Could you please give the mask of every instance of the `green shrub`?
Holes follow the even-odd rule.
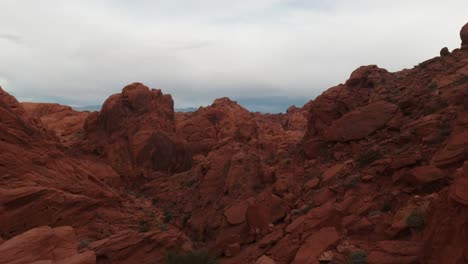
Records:
[[[206,252],[205,251],[195,252],[181,252],[171,251],[167,253],[166,261],[167,259],[167,264],[215,264],[216,262],[216,258],[210,255]]]
[[[152,201],[152,205],[155,206],[159,203],[159,199],[155,198],[153,198]]]
[[[435,91],[439,88],[438,87],[437,83],[433,82],[429,85],[428,89],[429,88],[431,91]]]
[[[89,244],[89,241],[87,240],[81,240],[79,244],[79,248],[81,249],[84,248],[88,248]]]
[[[186,186],[189,187],[193,186],[196,182],[196,180],[195,179],[191,179],[186,182]]]
[[[455,86],[464,84],[468,82],[468,76],[464,75],[466,76],[464,76],[452,83],[452,85],[456,85]]]
[[[162,231],[167,231],[168,229],[166,224],[162,224],[159,226],[159,230]]]
[[[425,223],[425,217],[423,212],[419,210],[415,210],[407,217],[406,222],[409,227],[417,229],[421,229],[424,227]]]
[[[256,193],[262,192],[261,191],[262,189],[262,185],[261,185],[257,183],[256,183],[252,186],[252,190]]]
[[[346,178],[344,182],[343,181],[343,186],[347,189],[355,188],[361,181],[359,175],[351,175],[350,177]]]
[[[382,211],[378,210],[372,210],[374,211],[370,211],[368,214],[369,217],[377,216],[382,214]]]
[[[350,254],[348,263],[351,264],[366,264],[367,262],[367,252],[363,251],[357,251]]]
[[[358,162],[361,167],[363,167],[373,163],[374,161],[378,160],[381,156],[381,155],[378,151],[374,150],[368,150],[370,151],[363,152],[359,157]]]
[[[184,215],[182,222],[183,227],[184,227],[188,224],[187,223],[191,217],[191,213],[188,213]]]
[[[390,212],[392,209],[392,207],[390,203],[391,202],[385,201],[382,207],[382,211],[385,212]]]
[[[144,221],[141,221],[139,224],[139,232],[142,233],[148,232],[150,228],[149,227],[148,223]]]
[[[275,162],[275,157],[273,156],[269,156],[271,157],[268,157],[264,160],[265,164],[269,165],[273,165]]]
[[[165,209],[164,212],[164,220],[163,218],[164,223],[167,223],[171,221],[172,219],[172,213],[167,209]]]

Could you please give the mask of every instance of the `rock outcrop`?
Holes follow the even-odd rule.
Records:
[[[468,47],[468,23],[464,25],[460,32],[460,37],[462,41],[461,45],[462,49],[467,49]]]
[[[89,112],[79,112],[72,109],[71,107],[57,104],[39,103],[21,103],[21,106],[24,108],[27,115],[32,118],[38,119],[44,127],[54,132],[56,136],[60,138],[63,145],[70,146],[76,142],[80,141],[83,136],[83,126],[85,121],[89,115]]]
[[[465,26],[461,32],[462,48],[426,61],[413,68],[391,73],[374,65],[359,67],[344,83],[331,88],[302,107],[290,107],[285,114],[252,113],[229,98],[221,98],[191,113],[175,113],[171,96],[136,82],[106,100],[100,112],[79,112],[61,104],[21,103],[0,88],[0,257],[0,263],[38,263],[115,264],[164,262],[168,254],[185,254],[191,258],[216,256],[222,264],[250,263],[265,264],[308,263],[467,263],[468,193],[468,52]]]
[[[65,226],[53,228],[46,226],[30,230],[6,241],[0,245],[0,263],[5,264],[47,263],[60,264],[96,264],[96,257],[93,251],[88,251],[80,253],[78,251],[79,244],[73,228]]]
[[[191,167],[191,151],[175,137],[175,119],[171,95],[165,95],[159,90],[151,90],[138,82],[124,87],[122,93],[113,95],[106,100],[100,112],[96,112],[89,116],[84,126],[87,147],[90,152],[97,153],[106,160],[122,175],[134,176],[153,177],[154,172],[165,172],[170,173],[184,171]]]

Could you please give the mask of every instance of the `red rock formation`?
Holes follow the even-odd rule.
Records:
[[[171,173],[185,170],[191,167],[191,152],[175,136],[175,123],[172,98],[168,95],[163,95],[160,90],[151,90],[138,82],[125,87],[120,94],[113,95],[107,99],[99,113],[93,113],[86,121],[85,126],[87,146],[90,151],[97,153],[109,162],[121,175],[150,177],[157,171]]]
[[[89,112],[79,112],[72,109],[71,107],[57,104],[39,103],[20,103],[29,117],[39,119],[44,127],[54,132],[56,136],[60,138],[64,146],[69,146],[80,140],[83,135],[83,126],[86,119],[89,115]]]
[[[0,263],[25,263],[42,260],[63,263],[95,263],[127,263],[163,262],[168,251],[177,250],[188,251],[202,249],[219,256],[221,263],[283,264],[288,263],[349,263],[356,259],[370,263],[463,263],[468,262],[466,248],[468,220],[468,134],[468,52],[464,48],[424,62],[414,68],[392,73],[373,65],[358,68],[345,83],[329,89],[302,108],[292,107],[284,114],[268,114],[252,113],[228,98],[217,99],[213,104],[191,113],[174,113],[172,98],[138,83],[131,84],[105,101],[101,112],[77,112],[64,105],[21,103],[0,89],[0,238]],[[465,47],[465,25],[460,34]]]
[[[8,240],[0,245],[0,263],[5,264],[38,263],[77,264],[96,264],[96,257],[93,251],[87,251],[82,253],[78,253],[78,241],[75,235],[73,228],[64,226],[64,227],[51,228],[47,226],[33,229]]]

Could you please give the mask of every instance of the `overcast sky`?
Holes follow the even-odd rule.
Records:
[[[118,92],[127,84],[138,81],[173,95],[176,107],[180,108],[210,104],[216,97],[227,96],[240,101],[262,104],[274,104],[279,101],[304,102],[315,97],[331,86],[344,82],[352,71],[360,65],[376,64],[391,71],[412,67],[420,62],[438,55],[441,48],[447,46],[451,50],[460,46],[459,30],[468,20],[468,0],[395,0],[391,1],[367,0],[140,0],[0,0],[0,85],[22,101],[40,101],[57,102],[79,106],[100,104],[111,94]],[[275,110],[286,110],[282,103],[277,103]]]

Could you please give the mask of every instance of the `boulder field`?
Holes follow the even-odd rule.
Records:
[[[301,107],[290,107],[285,114],[252,113],[228,98],[217,99],[210,105],[188,113],[174,112],[172,96],[138,83],[130,84],[106,100],[99,112],[81,112],[64,105],[19,102],[0,87],[0,263],[73,264],[143,264],[166,263],[168,255],[194,251],[193,258],[200,252],[217,258],[219,263],[294,264],[359,264],[468,263],[468,38],[466,24],[460,32],[461,48],[421,63],[413,68],[391,73],[374,65],[360,67],[342,84],[331,88]]]

